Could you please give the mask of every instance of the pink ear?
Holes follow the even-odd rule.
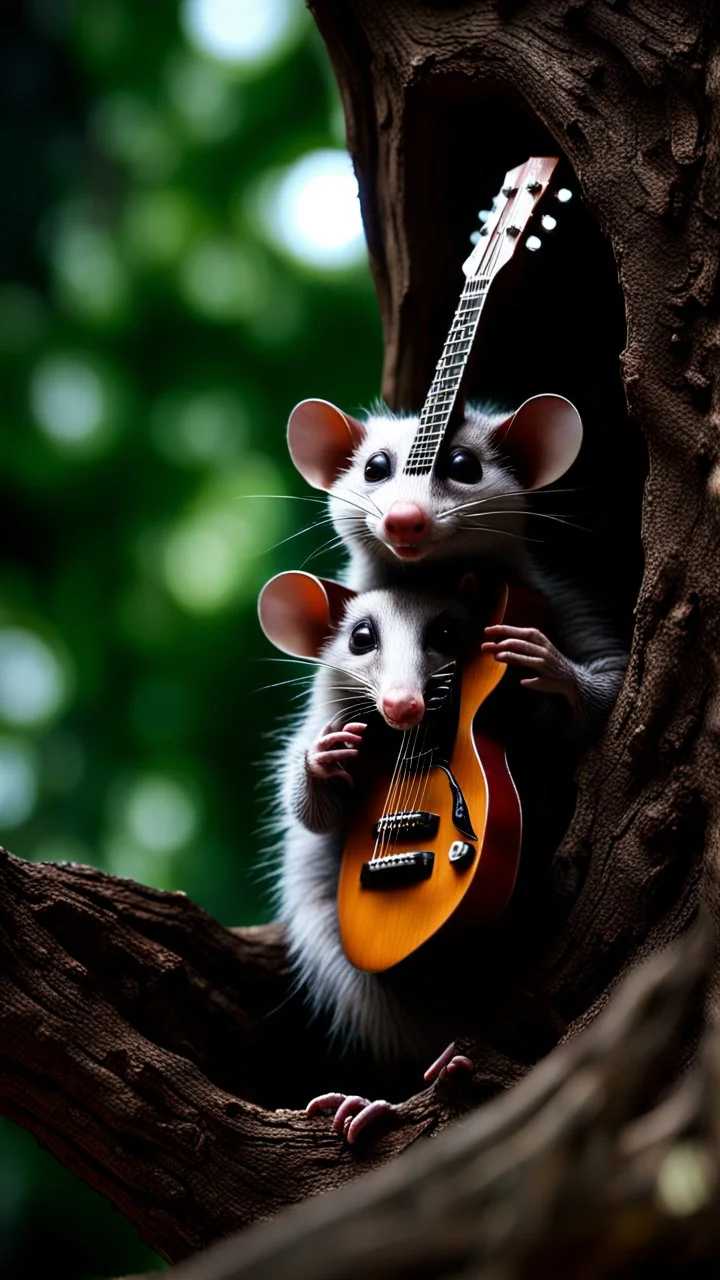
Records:
[[[569,468],[577,456],[582,440],[582,424],[578,412],[571,402],[557,394],[536,395],[524,402],[513,415],[506,419],[495,431],[496,439],[504,454],[508,455],[521,483],[525,489],[539,488],[560,478]]]
[[[318,489],[329,490],[337,477],[347,466],[355,449],[365,436],[365,426],[326,401],[308,399],[299,403],[290,414],[287,431],[289,451],[296,467],[309,484]]]
[[[324,644],[343,616],[347,603],[356,593],[332,580],[325,580],[301,571],[288,571],[274,576],[263,588],[258,599],[258,610],[261,627],[269,640],[282,651],[296,657],[317,658]]]

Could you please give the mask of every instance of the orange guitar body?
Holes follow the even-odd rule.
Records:
[[[346,837],[338,891],[338,915],[343,946],[349,960],[359,969],[378,973],[400,963],[444,927],[464,928],[497,920],[511,896],[518,870],[522,825],[519,797],[509,771],[502,743],[473,727],[479,709],[503,678],[507,666],[480,652],[480,642],[462,664],[457,730],[447,764],[456,788],[451,785],[446,769],[436,764],[407,773],[401,782],[370,764],[357,779],[357,802]],[[416,815],[416,822],[427,829],[411,831],[396,827],[398,810]],[[497,623],[506,617],[509,590],[505,586],[490,622]],[[381,835],[376,834],[376,823],[386,824]],[[465,805],[458,811],[458,789]]]

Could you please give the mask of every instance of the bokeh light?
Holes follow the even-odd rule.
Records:
[[[169,461],[177,465],[193,467],[220,467],[232,461],[244,449],[247,432],[246,411],[238,395],[232,391],[214,388],[201,391],[184,393],[179,391],[172,392],[159,399],[153,409],[151,424],[152,438],[159,452]]]
[[[96,363],[79,355],[58,353],[42,358],[34,368],[30,381],[30,404],[35,421],[46,437],[63,452],[80,455],[93,455],[104,450],[113,440],[113,397],[107,380]]]
[[[92,131],[100,146],[107,154],[134,169],[140,177],[157,181],[170,178],[177,167],[181,153],[179,143],[173,132],[170,122],[143,96],[126,91],[106,96],[95,106],[91,122]]]
[[[173,58],[166,71],[165,79],[170,103],[190,138],[205,143],[218,142],[237,132],[243,113],[243,107],[238,88],[228,77],[222,67],[197,57],[186,55]]]
[[[244,248],[231,238],[214,237],[198,240],[190,248],[183,261],[180,271],[180,288],[186,303],[204,317],[223,323],[231,323],[250,318],[262,305],[262,299],[268,294],[268,283],[258,258],[250,256]]]
[[[163,576],[167,589],[178,604],[190,613],[214,613],[225,609],[244,595],[253,594],[261,585],[263,574],[260,553],[266,550],[281,527],[282,513],[275,502],[265,504],[264,511],[258,502],[248,500],[247,494],[281,493],[282,483],[279,473],[262,460],[247,457],[242,468],[208,479],[192,506],[166,537],[162,559]]]
[[[37,755],[31,744],[21,739],[2,736],[0,740],[0,830],[18,827],[25,822],[34,811],[38,796],[39,774]]]
[[[85,221],[84,217],[69,210],[60,218],[52,247],[51,256],[57,294],[61,305],[98,326],[115,325],[125,317],[130,301],[130,285],[114,237],[105,229]]]
[[[187,247],[201,222],[201,214],[192,195],[181,188],[161,187],[134,190],[127,199],[123,213],[123,237],[130,255],[141,264],[166,266],[175,262]]]
[[[65,669],[47,643],[37,635],[20,627],[2,627],[0,631],[0,715],[5,721],[18,726],[39,725],[56,716],[67,696],[68,683]]]
[[[279,246],[298,261],[317,267],[334,270],[355,265],[364,259],[366,253],[357,184],[350,158],[345,151],[326,148],[308,153],[292,165],[263,197],[264,215],[269,233]]]
[[[216,0],[183,0],[181,12],[183,28],[190,42],[201,52],[214,58],[240,66],[259,63],[264,65],[285,50],[298,24],[298,6],[291,0]]]
[[[200,819],[199,801],[186,784],[174,778],[159,775],[141,777],[131,786],[126,800],[125,821],[130,836],[146,849],[152,852],[169,852],[182,847],[196,834]]]

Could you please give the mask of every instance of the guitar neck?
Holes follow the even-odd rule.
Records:
[[[489,285],[489,277],[479,276],[466,282],[427,397],[421,413],[417,430],[403,472],[409,475],[425,475],[431,471],[450,420],[475,337]]]

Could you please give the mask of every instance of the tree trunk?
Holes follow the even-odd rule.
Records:
[[[585,197],[561,270],[591,288],[584,314],[604,322],[595,352],[573,345],[578,316],[561,319],[548,275],[542,308],[524,312],[520,377],[570,395],[573,377],[593,378],[607,421],[590,413],[590,456],[606,460],[600,504],[637,504],[639,469],[632,433],[641,428],[650,461],[642,508],[644,563],[627,680],[603,739],[584,761],[576,811],[560,855],[586,872],[580,897],[562,927],[548,922],[518,971],[494,974],[498,997],[471,1052],[478,1066],[470,1086],[427,1090],[403,1104],[385,1136],[357,1151],[344,1149],[323,1123],[287,1109],[325,1086],[399,1091],[404,1081],[373,1077],[366,1062],[334,1063],[288,992],[281,930],[224,931],[180,895],[165,895],[80,868],[27,866],[5,856],[0,863],[0,1107],[112,1200],[167,1259],[176,1260],[231,1231],[372,1169],[520,1077],[559,1042],[561,1046],[509,1095],[387,1170],[289,1217],[271,1240],[260,1228],[237,1249],[187,1264],[187,1280],[222,1276],[483,1275],[498,1277],[630,1275],[632,1249],[659,1259],[656,1274],[714,1255],[718,1236],[703,1216],[717,1173],[717,1042],[710,1022],[719,1002],[717,960],[706,939],[718,920],[718,716],[715,681],[718,635],[717,520],[720,497],[714,352],[718,345],[716,281],[720,214],[718,22],[713,5],[685,0],[482,0],[460,6],[411,0],[312,0],[343,94],[386,338],[384,393],[392,407],[417,407],[426,393],[456,293],[457,268],[479,188],[491,193],[490,171],[554,146],[562,151]],[[610,243],[622,286],[628,337],[622,367],[632,428],[612,389],[613,280],[593,217]],[[680,1151],[696,1193],[686,1214],[662,1191],[665,1163]],[[507,334],[518,310],[515,299],[498,305],[493,332]],[[708,931],[655,955],[686,933],[702,902]],[[634,590],[631,547],[619,565],[619,598]],[[704,970],[710,973],[703,1034],[695,996]],[[511,366],[487,338],[503,377]],[[621,983],[626,972],[647,956],[650,965]]]

